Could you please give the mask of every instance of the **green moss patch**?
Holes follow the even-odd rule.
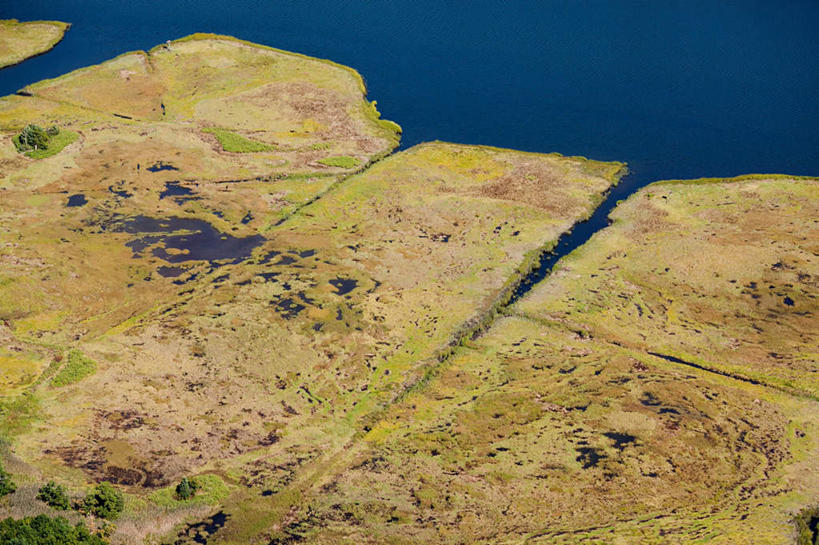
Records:
[[[246,138],[236,133],[222,129],[210,128],[203,131],[214,135],[218,140],[224,151],[239,153],[249,153],[271,151],[275,150],[274,146]]]
[[[326,166],[344,168],[348,169],[357,167],[360,163],[357,159],[347,156],[336,156],[334,157],[329,157],[321,159],[318,162]]]
[[[150,495],[149,499],[159,506],[172,508],[181,506],[216,505],[229,495],[229,489],[226,483],[217,475],[208,474],[195,477],[195,480],[198,486],[195,495],[186,500],[180,500],[177,494],[175,485],[170,486],[157,490]]]
[[[52,386],[60,387],[78,382],[84,378],[93,374],[96,372],[96,363],[92,360],[76,350],[69,351],[67,362],[57,374],[52,381]]]
[[[33,159],[44,159],[55,155],[61,151],[70,144],[76,141],[79,137],[78,133],[66,130],[62,130],[56,135],[49,138],[48,147],[44,149],[33,150],[25,152],[25,155]],[[20,147],[19,136],[14,136],[14,145],[19,149]]]

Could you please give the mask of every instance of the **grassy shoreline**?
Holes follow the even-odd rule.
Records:
[[[60,21],[31,21],[21,22],[15,19],[0,20],[0,69],[19,64],[31,58],[48,52],[61,42],[71,25]],[[56,33],[52,32],[45,40],[32,38],[26,35],[14,37],[13,33],[25,32],[27,34],[31,34],[37,31],[37,27],[54,29]]]

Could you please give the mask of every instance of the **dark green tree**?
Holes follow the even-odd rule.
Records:
[[[103,482],[96,486],[94,490],[87,495],[84,501],[84,507],[86,511],[98,517],[113,520],[117,518],[121,513],[124,507],[124,499],[122,493],[107,482]]]
[[[39,489],[37,498],[52,507],[59,510],[68,510],[70,507],[70,500],[63,486],[50,481]]]
[[[13,493],[16,489],[16,485],[13,481],[11,476],[0,464],[0,497]]]
[[[176,494],[178,498],[182,500],[186,500],[194,496],[196,492],[200,486],[198,482],[194,479],[188,479],[187,477],[183,477],[179,484],[176,487]]]

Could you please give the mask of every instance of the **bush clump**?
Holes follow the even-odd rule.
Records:
[[[13,138],[14,144],[18,152],[23,153],[34,159],[40,159],[49,157],[58,153],[66,146],[77,140],[78,134],[68,130],[62,131],[56,126],[52,126],[46,129],[34,124],[29,124],[24,127],[20,133]]]
[[[11,545],[106,545],[106,541],[102,537],[91,534],[87,528],[81,523],[73,527],[64,517],[51,518],[44,515],[19,519],[7,518],[0,521],[0,543]]]
[[[819,507],[804,510],[795,518],[795,522],[797,529],[797,545],[819,545]]]
[[[70,500],[64,487],[52,481],[51,480],[39,489],[37,499],[58,510],[68,510],[70,507]]]
[[[0,464],[0,497],[13,493],[16,489],[16,485],[13,481],[11,476]]]
[[[194,496],[201,485],[195,480],[196,479],[184,477],[176,487],[176,496],[181,500],[187,500]]]
[[[24,127],[20,133],[15,139],[15,144],[18,151],[41,150],[47,149],[52,129],[56,129],[55,135],[59,133],[58,127],[52,127],[48,131],[37,125],[29,124]]]
[[[121,513],[124,507],[124,498],[121,492],[115,488],[108,482],[102,482],[91,492],[85,498],[83,506],[85,511],[101,518],[112,520],[116,519]]]

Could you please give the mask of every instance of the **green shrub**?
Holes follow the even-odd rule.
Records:
[[[178,498],[182,500],[187,500],[194,496],[196,492],[200,487],[199,483],[194,479],[189,479],[185,476],[176,487],[175,491]]]
[[[115,488],[108,482],[103,482],[96,486],[94,490],[87,495],[84,501],[84,507],[86,511],[98,517],[113,520],[117,518],[121,513],[124,507],[124,498],[121,492]]]
[[[60,152],[63,148],[77,140],[79,136],[77,133],[71,131],[63,130],[50,137],[47,148],[30,151],[26,153],[27,156],[34,159],[41,159],[53,156]]]
[[[156,490],[150,494],[149,499],[158,506],[173,508],[177,508],[185,505],[219,505],[230,493],[230,489],[219,476],[211,474],[200,475],[195,478],[196,486],[196,491],[195,495],[186,500],[181,500],[176,491],[176,486],[170,486]]]
[[[336,156],[334,157],[329,157],[321,159],[318,162],[324,165],[332,167],[348,168],[352,168],[356,167],[360,164],[358,160],[352,157],[344,156]]]
[[[13,142],[18,152],[25,153],[29,158],[40,159],[52,156],[58,153],[67,145],[77,140],[79,135],[71,131],[62,131],[56,126],[52,126],[45,130],[36,125],[28,124],[21,132],[13,138]]]
[[[104,545],[108,542],[96,535],[91,534],[82,523],[72,526],[64,517],[51,518],[44,515],[39,515],[35,517],[28,517],[18,520],[10,518],[0,520],[0,543],[11,545]]]
[[[802,511],[794,520],[797,528],[797,545],[819,545],[819,508],[810,508]]]
[[[208,128],[203,131],[212,134],[216,137],[224,151],[239,153],[247,153],[267,151],[272,151],[276,148],[268,144],[252,140],[230,131],[222,129],[212,128]]]
[[[16,489],[16,485],[13,481],[11,475],[0,465],[0,497],[13,493]]]
[[[59,510],[68,510],[70,507],[70,500],[63,486],[50,481],[39,489],[37,498],[52,507]]]
[[[31,124],[27,124],[22,130],[20,134],[16,137],[15,141],[18,151],[23,151],[45,149],[48,147],[49,137],[48,133],[43,129],[37,125]]]
[[[78,382],[84,378],[93,374],[96,370],[96,363],[77,350],[71,350],[68,355],[66,362],[52,381],[53,386],[59,387]]]

